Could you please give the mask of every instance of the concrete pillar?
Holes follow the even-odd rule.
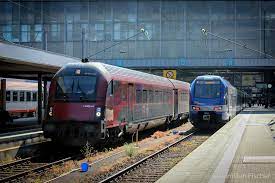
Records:
[[[0,108],[3,108],[1,109],[6,110],[6,79],[1,79],[1,92],[0,97],[1,95],[0,102],[1,100],[0,105],[1,105]]]
[[[37,113],[38,117],[38,123],[41,124],[42,122],[42,76],[39,72],[38,77],[38,107],[37,105],[38,109]]]

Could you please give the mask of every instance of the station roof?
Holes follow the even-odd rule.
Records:
[[[33,79],[37,78],[37,74],[40,73],[44,75],[50,77],[61,67],[67,63],[80,62],[80,59],[50,52],[34,48],[0,41],[0,77],[22,78],[27,79]]]

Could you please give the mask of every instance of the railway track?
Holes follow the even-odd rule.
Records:
[[[192,138],[196,136],[198,145],[207,139],[209,137],[201,138],[200,140],[200,136],[194,135],[198,132],[193,132],[187,136],[178,140],[175,142],[167,146],[151,155],[146,157],[132,165],[108,177],[99,183],[114,182],[154,182],[157,180],[169,170],[177,163],[190,153],[193,149],[188,151],[185,146],[187,141],[192,137]]]
[[[64,158],[59,158],[58,160],[49,162],[45,162],[41,161],[41,159],[41,157],[36,156],[38,157],[32,157],[23,159],[9,163],[1,165],[0,166],[0,182],[24,182],[23,178],[28,175],[35,172],[42,172],[51,167],[54,165],[57,165],[73,159],[77,156],[71,156]],[[42,158],[42,159],[46,159],[44,158]]]

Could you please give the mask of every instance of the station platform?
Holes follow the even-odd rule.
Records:
[[[247,108],[220,129],[206,141],[196,149],[158,180],[157,183],[171,182],[175,183],[179,182],[198,183],[205,182],[216,183],[225,182],[229,183],[244,182],[266,182],[275,182],[275,109],[253,108]]]
[[[12,123],[8,123],[4,126],[1,126],[0,131],[0,136],[6,136],[6,132],[7,133],[15,132],[15,133],[26,130],[30,130],[34,129],[41,128],[41,124],[38,123],[37,117],[28,117],[26,118],[22,118],[14,119]]]
[[[45,139],[43,135],[43,132],[41,128],[34,128],[32,129],[24,130],[6,133],[0,135],[0,162],[4,162],[8,160],[13,159],[17,157],[22,157],[26,154],[29,154],[34,153],[37,148],[41,143],[49,141],[49,139]]]

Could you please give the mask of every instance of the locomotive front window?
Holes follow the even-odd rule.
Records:
[[[57,78],[57,82],[56,99],[68,100],[73,101],[71,100],[78,101],[88,101],[95,100],[96,95],[96,77],[94,76],[62,76],[64,77],[59,77]]]
[[[220,92],[221,86],[220,81],[216,80],[218,81],[213,80],[211,81],[198,81],[200,80],[196,81],[195,90],[195,97],[198,98],[219,98],[220,96]]]

